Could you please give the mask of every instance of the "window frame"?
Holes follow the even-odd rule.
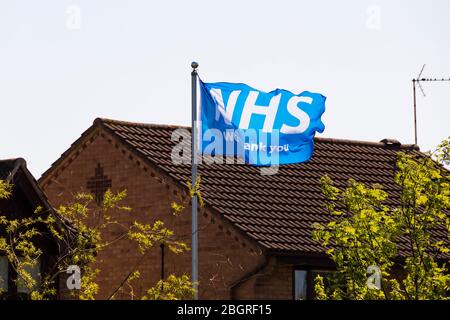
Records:
[[[41,273],[42,269],[41,267],[42,265],[42,260],[41,258],[37,258],[37,265],[33,265],[33,269],[24,268],[33,276],[34,274],[32,273],[37,272],[37,278],[33,277],[33,278],[36,282],[36,286],[32,290],[37,289],[35,288],[40,288],[42,279]],[[18,295],[27,295],[31,294],[31,291],[26,286],[22,288],[21,286],[25,286],[20,282],[24,280],[19,279],[17,274],[16,293]],[[19,260],[23,260],[24,258],[19,256]],[[38,268],[35,271],[34,268]]]
[[[10,267],[9,262],[6,256],[2,255],[0,255],[0,261],[4,259],[4,260],[6,263],[6,278],[1,277],[2,288],[4,283],[4,288],[1,289],[6,290],[2,293],[0,293],[0,299],[6,292],[6,295],[9,291],[10,287],[9,283],[10,277]]]
[[[306,300],[312,300],[314,297],[314,280],[313,275],[319,273],[329,273],[337,271],[329,267],[309,266],[303,266],[299,265],[293,267],[292,274],[292,299],[296,301],[296,292],[295,288],[296,282],[295,275],[296,271],[306,271]]]
[[[0,300],[9,299],[29,299],[31,292],[18,291],[20,290],[16,281],[18,277],[17,272],[12,268],[11,264],[7,259],[7,269],[8,273],[7,286],[8,286],[7,290],[0,295]],[[41,257],[38,260],[38,269],[39,279],[37,283],[37,287],[41,286],[42,274],[42,266],[43,266]],[[2,257],[6,257],[3,254]]]

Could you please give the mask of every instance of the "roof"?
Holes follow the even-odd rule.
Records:
[[[325,175],[333,179],[338,187],[344,187],[350,177],[369,185],[379,183],[390,196],[387,204],[397,204],[400,189],[393,181],[398,151],[405,151],[420,154],[418,147],[414,145],[402,145],[396,140],[385,139],[381,142],[370,142],[322,138],[315,138],[315,151],[311,160],[305,163],[284,165],[279,167],[278,173],[271,175],[260,175],[260,168],[242,164],[199,164],[199,172],[201,176],[201,193],[206,205],[221,215],[267,251],[282,253],[323,253],[323,248],[311,238],[312,224],[315,222],[324,223],[331,220],[331,216],[323,207],[323,197],[320,187],[320,178]],[[172,132],[181,126],[157,125],[127,122],[100,118],[94,121],[94,126],[99,126],[136,151],[139,156],[156,166],[175,180],[183,184],[191,179],[191,164],[175,165],[171,159],[171,151],[176,142],[171,141]],[[50,171],[60,163],[60,157],[43,176],[48,175]],[[407,249],[400,246],[400,250]],[[70,148],[62,157],[68,153]]]
[[[19,166],[24,165],[26,166],[26,163],[24,159],[20,158],[13,158],[15,159],[10,159],[0,160],[0,179],[10,181],[18,170]]]
[[[30,193],[27,193],[27,196],[30,197],[30,201],[35,201],[44,206],[46,210],[53,212],[53,209],[48,200],[46,196],[29,170],[28,170],[26,161],[22,158],[16,158],[10,159],[0,160],[0,179],[5,180],[13,184],[19,184],[23,188],[28,188],[29,186]]]

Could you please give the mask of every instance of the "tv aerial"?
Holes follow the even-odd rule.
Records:
[[[426,97],[426,95],[421,84],[421,82],[441,82],[450,81],[450,78],[424,78],[423,79],[422,74],[426,65],[425,63],[422,67],[422,68],[417,77],[417,78],[412,79],[413,85],[413,90],[414,112],[414,119],[415,141],[415,145],[417,145],[417,123],[416,102],[416,85],[418,86],[423,96]]]

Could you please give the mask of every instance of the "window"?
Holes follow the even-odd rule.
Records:
[[[24,268],[32,277],[36,282],[36,286],[39,286],[40,282],[40,262],[38,259],[37,261],[32,267],[28,267],[28,266]],[[27,294],[31,291],[26,285],[23,279],[19,278],[17,282],[17,292],[19,293],[23,293]],[[25,262],[23,258],[19,258],[20,263],[21,262]]]
[[[28,299],[31,292],[39,287],[41,278],[40,274],[40,270],[41,264],[39,258],[33,266],[25,267],[25,269],[31,276],[36,282],[36,287],[30,290],[25,284],[24,279],[17,279],[17,274],[15,270],[9,267],[9,262],[6,256],[0,256],[0,300],[7,299],[18,299],[16,298],[24,299]],[[24,262],[24,258],[19,258],[20,262]]]
[[[307,279],[308,271],[304,270],[295,270],[294,274],[295,292],[294,299],[297,300],[306,300],[307,298]]]
[[[0,256],[0,294],[8,291],[8,261],[6,257],[4,256]]]
[[[314,299],[315,295],[314,290],[315,279],[318,274],[324,277],[324,282],[325,286],[329,286],[328,278],[334,274],[334,271],[329,270],[325,269],[295,269],[294,272],[294,300],[301,300]]]

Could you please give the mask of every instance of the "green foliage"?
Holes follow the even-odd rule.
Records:
[[[152,224],[148,224],[135,221],[130,226],[126,226],[113,219],[111,212],[130,212],[131,208],[120,204],[126,197],[126,191],[114,193],[109,190],[104,193],[103,201],[100,207],[93,205],[93,195],[81,193],[74,196],[74,202],[59,207],[55,213],[44,212],[40,207],[30,217],[10,220],[0,214],[0,230],[4,230],[5,235],[0,237],[0,255],[5,255],[11,265],[18,275],[16,282],[24,285],[29,289],[31,299],[49,299],[54,297],[56,293],[55,286],[56,280],[60,274],[65,274],[69,265],[78,265],[81,269],[81,289],[70,291],[74,298],[86,300],[95,299],[100,287],[96,282],[96,277],[101,271],[96,263],[98,254],[107,247],[124,239],[128,239],[136,243],[140,253],[144,255],[157,244],[165,244],[173,252],[178,254],[189,250],[188,246],[183,242],[177,240],[173,231],[165,227],[164,223],[159,220]],[[60,249],[59,258],[49,273],[42,277],[38,286],[30,271],[38,262],[43,253],[37,246],[35,240],[40,237],[50,237],[58,240]],[[171,274],[164,284],[168,289],[157,296],[166,299],[175,298],[182,294],[187,297],[190,290],[186,289],[193,284],[184,277],[178,278]],[[137,264],[111,296],[112,300],[118,292],[124,292],[125,285],[131,298],[135,297],[132,282],[141,276]],[[112,227],[122,231],[116,239],[106,240],[102,236],[107,229]],[[10,185],[0,180],[0,198],[8,197],[12,190]],[[172,209],[178,216],[184,208],[182,204],[172,203]],[[156,287],[149,290],[148,298],[154,297],[157,293]]]
[[[314,284],[315,298],[318,300],[325,300],[329,297],[328,296],[325,290],[325,286],[323,277],[319,274],[318,274],[314,280]]]
[[[96,276],[100,273],[100,269],[96,268],[92,268],[91,265],[85,265],[83,269],[81,280],[81,289],[73,295],[76,298],[83,300],[94,300],[96,295],[99,290],[99,285],[95,281]]]
[[[0,180],[0,199],[6,199],[9,197],[10,197],[12,190],[12,185],[6,181],[2,180]]]
[[[146,295],[141,299],[146,300],[182,300],[191,299],[194,297],[195,291],[192,286],[192,283],[188,275],[182,275],[180,278],[174,275],[170,275],[167,279],[158,281],[156,285],[148,290]]]
[[[158,220],[152,225],[146,224],[142,224],[135,221],[132,227],[128,232],[129,238],[136,241],[138,245],[140,251],[143,255],[147,250],[152,249],[155,243],[163,244],[167,245],[170,250],[175,253],[178,254],[188,250],[189,249],[185,243],[178,241],[174,240],[174,232],[164,227],[164,221]]]
[[[198,202],[201,207],[202,207],[204,206],[204,202],[201,193],[201,176],[197,176],[197,179],[195,185],[191,185],[193,184],[189,181],[188,180],[187,185],[189,189],[190,197],[192,198],[195,196],[197,196]]]
[[[450,207],[450,174],[441,166],[449,163],[449,140],[445,140],[429,157],[419,157],[403,153],[399,153],[395,182],[400,188],[399,194],[400,202],[392,206],[387,206],[388,195],[379,184],[368,187],[351,179],[343,190],[336,188],[328,177],[321,178],[322,191],[327,200],[325,207],[333,217],[332,221],[326,224],[314,224],[313,239],[319,241],[325,247],[330,258],[336,263],[337,271],[325,286],[322,277],[316,279],[315,290],[318,299],[447,299],[450,288],[450,275],[442,255],[449,252],[448,242],[442,241],[450,235],[450,222],[448,214]],[[381,273],[381,290],[368,288],[366,271],[369,266],[379,266]],[[400,251],[399,243],[404,244],[403,253],[407,250],[408,254],[404,260],[398,261]],[[431,235],[440,230],[438,239]],[[399,269],[393,270],[396,265]]]
[[[179,216],[185,208],[184,206],[175,202],[172,202],[171,206],[172,210],[172,214],[175,216]]]

